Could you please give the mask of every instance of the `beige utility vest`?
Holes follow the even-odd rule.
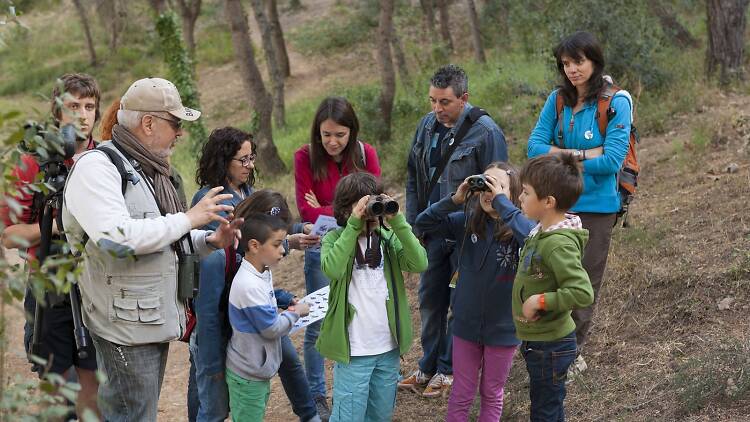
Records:
[[[118,258],[108,251],[104,251],[93,241],[88,241],[85,246],[84,266],[79,283],[82,300],[81,306],[84,325],[93,333],[111,342],[122,345],[138,345],[172,341],[180,338],[185,329],[185,308],[177,294],[177,255],[169,245],[154,253]],[[131,218],[136,219],[156,218],[161,215],[147,181],[141,176],[141,180],[137,184],[127,183],[124,199]],[[63,206],[63,217],[69,242],[82,242],[83,230],[75,218]],[[126,171],[137,173],[128,160],[111,144],[106,143],[99,146],[113,150],[122,158]],[[104,154],[95,149],[85,154]],[[122,190],[119,185],[112,189]]]

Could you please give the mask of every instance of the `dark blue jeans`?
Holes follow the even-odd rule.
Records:
[[[419,305],[421,321],[421,341],[423,356],[418,363],[421,371],[429,375],[439,372],[448,375],[452,374],[452,317],[447,316],[453,291],[449,286],[450,280],[453,270],[450,251],[442,238],[429,238],[425,238],[428,261],[428,269],[422,274],[419,289]]]
[[[542,422],[561,422],[565,421],[564,402],[566,395],[566,388],[565,384],[568,368],[576,358],[576,340],[575,331],[557,341],[524,341],[521,345],[521,351],[525,360],[530,379],[530,399],[531,403],[530,418],[532,422],[538,421]]]
[[[304,353],[305,370],[310,388],[314,396],[326,396],[326,391],[325,380],[324,359],[314,346],[319,335],[322,320],[306,326],[303,351]],[[329,280],[321,270],[320,257],[320,251],[311,250],[307,249],[305,253],[304,271],[307,295],[330,284]]]
[[[191,357],[190,378],[188,384],[188,417],[190,422],[223,421],[229,414],[229,400],[227,386],[223,372],[211,376],[203,374],[200,369],[200,350],[195,346],[194,335],[190,345]],[[299,359],[298,354],[292,342],[287,335],[282,338],[282,361],[278,373],[287,396],[292,406],[293,411],[299,418],[301,422],[306,422],[317,415],[317,411],[307,380],[303,367]],[[196,377],[196,368],[200,375]]]

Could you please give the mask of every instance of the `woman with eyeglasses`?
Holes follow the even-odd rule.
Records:
[[[255,167],[256,147],[251,134],[233,127],[224,127],[213,130],[203,148],[196,173],[196,181],[201,188],[194,196],[192,204],[196,204],[212,187],[223,186],[222,194],[232,194],[233,198],[225,204],[235,206],[252,193],[255,177],[254,171]],[[212,222],[205,228],[209,230],[217,228],[219,222]]]
[[[221,321],[218,316],[219,302],[224,283],[223,273],[214,279],[207,279],[202,271],[198,295],[193,302],[198,324],[190,339],[190,372],[188,386],[188,420],[224,420],[228,413],[228,394],[224,374],[224,363],[226,344],[226,339],[222,337]],[[235,207],[252,193],[255,180],[254,173],[254,166],[256,146],[250,133],[231,127],[224,127],[213,130],[202,150],[196,173],[196,181],[200,188],[193,197],[192,206],[200,201],[212,187],[223,186],[222,194],[232,194],[232,199],[221,203]],[[215,230],[219,222],[210,222],[204,229]],[[201,263],[202,268],[210,258],[204,258]]]
[[[294,156],[296,202],[302,221],[314,223],[320,215],[333,216],[333,209],[332,205],[336,186],[341,178],[351,173],[365,171],[379,178],[381,171],[376,151],[371,145],[358,140],[359,122],[352,106],[347,100],[341,97],[328,97],[322,101],[317,110],[312,124],[310,142],[297,150]],[[320,321],[306,327],[304,343],[304,359],[307,376],[322,420],[327,420],[330,413],[326,398],[324,359],[314,347],[319,334]],[[320,250],[308,249],[305,253],[304,275],[308,294],[328,285],[329,281],[323,273],[320,266]]]

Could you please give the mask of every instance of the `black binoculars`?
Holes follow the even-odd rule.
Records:
[[[469,191],[475,192],[478,191],[490,191],[485,174],[477,174],[479,175],[474,175],[467,178],[467,182],[469,187]]]
[[[372,217],[376,217],[395,214],[399,211],[399,205],[397,201],[385,197],[381,195],[374,195],[376,196],[371,196],[367,204],[366,211],[367,216]]]

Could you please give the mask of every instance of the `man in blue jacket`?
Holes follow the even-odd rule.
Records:
[[[468,103],[468,79],[463,69],[452,64],[440,67],[430,80],[429,97],[432,109],[418,124],[409,156],[406,191],[407,220],[413,227],[417,215],[429,205],[451,194],[466,177],[483,172],[488,165],[495,161],[508,161],[507,148],[503,132],[489,116],[485,115],[475,121],[467,120],[473,106]],[[451,319],[447,317],[451,294],[449,284],[453,268],[450,257],[454,245],[443,239],[427,235],[423,236],[415,229],[415,234],[423,240],[428,254],[429,267],[422,275],[419,290],[419,300],[421,320],[421,341],[423,353],[417,370],[399,383],[399,388],[417,391],[417,387],[426,386],[422,394],[427,397],[438,397],[450,388],[452,381],[452,346]],[[434,187],[430,183],[448,149],[452,152]],[[470,126],[462,139],[454,139],[465,121]],[[455,142],[459,142],[458,147],[452,148]]]

